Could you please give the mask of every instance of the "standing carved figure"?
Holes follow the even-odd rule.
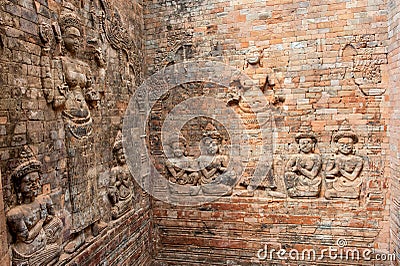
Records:
[[[116,219],[120,217],[132,208],[132,199],[134,198],[133,189],[134,189],[131,174],[126,163],[126,161],[122,145],[122,135],[119,130],[113,148],[114,157],[117,163],[111,170],[110,182],[108,191],[110,200],[112,205],[111,212],[112,218]]]
[[[84,243],[87,237],[95,236],[107,226],[101,221],[98,204],[97,175],[93,131],[93,123],[90,108],[96,107],[99,100],[99,95],[92,85],[91,72],[88,64],[79,59],[78,52],[81,47],[82,31],[80,19],[73,13],[63,13],[60,18],[60,29],[56,34],[56,38],[62,46],[62,55],[54,61],[60,72],[57,79],[62,81],[58,86],[53,86],[59,90],[45,88],[45,95],[48,102],[53,104],[54,109],[61,109],[65,127],[65,143],[68,155],[68,178],[69,200],[71,215],[71,231],[73,238],[65,247],[66,253],[72,253]]]
[[[317,142],[316,135],[304,127],[300,128],[303,132],[298,133],[295,137],[295,139],[298,144],[301,152],[292,156],[286,164],[285,173],[285,180],[287,192],[290,197],[317,197],[319,196],[322,178],[318,175],[320,171],[322,163],[320,155],[314,153],[315,146]]]
[[[360,176],[363,167],[364,161],[362,157],[354,154],[355,152],[354,146],[358,141],[358,137],[351,129],[347,122],[345,121],[338,132],[333,135],[333,141],[336,145],[337,153],[333,158],[328,161],[325,174],[326,176],[326,189],[325,196],[327,199],[340,198],[346,198],[355,199],[359,198],[361,184],[362,180]]]
[[[12,173],[12,177],[17,195],[18,205],[7,212],[7,222],[13,238],[12,251],[12,266],[26,265],[37,266],[54,265],[58,260],[61,253],[60,243],[63,224],[61,220],[55,216],[55,212],[52,200],[48,195],[39,195],[39,191],[41,187],[40,180],[41,163],[37,161],[31,149],[27,145],[21,149],[18,165]]]

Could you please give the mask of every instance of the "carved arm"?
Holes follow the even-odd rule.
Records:
[[[354,181],[359,175],[361,171],[363,166],[363,162],[362,158],[353,156],[356,161],[356,165],[352,172],[351,173],[347,172],[344,166],[345,161],[344,163],[342,160],[339,170],[342,175],[346,178],[352,181]]]

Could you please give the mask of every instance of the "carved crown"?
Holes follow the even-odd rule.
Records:
[[[338,142],[339,139],[347,137],[352,139],[354,143],[356,143],[358,142],[358,138],[357,136],[351,128],[347,120],[344,120],[337,133],[333,134],[333,140],[334,142]]]
[[[316,133],[312,132],[311,126],[308,124],[303,124],[299,129],[299,133],[296,134],[295,139],[296,142],[299,143],[299,140],[305,138],[310,138],[315,144],[317,141]]]
[[[116,135],[115,141],[113,147],[113,152],[115,152],[121,149],[122,149],[122,135],[121,131],[118,131],[117,136]]]
[[[186,137],[185,139],[182,135],[177,136],[179,137],[170,137],[168,141],[168,144],[171,148],[172,147],[174,143],[180,143],[184,145],[185,147],[187,143]]]
[[[203,136],[203,137],[208,138],[214,139],[220,141],[222,140],[222,138],[221,134],[217,131],[208,131],[204,133]]]
[[[67,12],[61,14],[60,21],[59,21],[62,33],[64,34],[66,29],[70,27],[74,27],[77,28],[82,34],[82,27],[81,22],[78,16],[73,13],[69,12]]]
[[[41,172],[41,164],[36,158],[33,152],[30,147],[26,145],[26,146],[22,147],[19,153],[19,156],[17,160],[17,166],[12,173],[12,177],[14,180],[18,180],[22,177],[32,172]]]

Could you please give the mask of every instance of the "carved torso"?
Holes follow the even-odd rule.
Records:
[[[16,237],[14,248],[19,254],[30,255],[40,250],[46,246],[46,236],[43,228],[43,224],[51,213],[52,211],[52,206],[51,199],[47,196],[38,196],[34,202],[27,204],[20,205],[10,210],[7,214],[7,220],[10,228]]]
[[[116,181],[112,184],[109,185],[114,186],[118,189],[119,200],[125,200],[131,197],[132,193],[132,187],[133,185],[131,179],[131,175],[127,165],[123,165],[125,166],[119,166],[113,167],[111,171],[112,171],[113,178],[111,179]]]
[[[85,91],[87,87],[89,71],[89,66],[85,63],[79,60],[73,59],[67,57],[63,57],[62,60],[64,78],[69,90],[66,94],[66,101],[64,110],[64,114],[72,118],[86,118],[90,116],[90,111],[85,99]]]

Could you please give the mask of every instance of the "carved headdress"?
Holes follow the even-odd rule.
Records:
[[[347,120],[344,120],[344,121],[341,126],[340,125],[339,131],[334,134],[333,135],[333,140],[334,142],[338,142],[339,139],[344,138],[350,138],[352,139],[354,144],[358,142],[358,138],[357,136],[351,128]]]
[[[81,21],[77,15],[71,12],[66,12],[61,14],[59,23],[61,28],[61,33],[64,34],[67,28],[74,27],[78,29],[81,33],[82,35],[82,26]]]
[[[213,125],[209,123],[205,128],[206,132],[203,134],[203,138],[210,138],[216,140],[220,142],[222,141],[222,136],[217,130],[214,125]]]
[[[209,138],[219,141],[219,142],[222,141],[222,137],[220,133],[217,131],[207,131],[209,132],[205,132],[203,135],[204,138]]]
[[[181,135],[177,136],[179,137],[170,137],[168,141],[168,145],[172,148],[173,144],[177,143],[182,144],[185,146],[187,145],[187,141],[186,138],[185,138]]]
[[[295,139],[296,142],[299,143],[299,140],[305,138],[310,138],[315,144],[317,141],[317,139],[315,133],[312,132],[311,125],[307,124],[302,124],[300,128],[299,129],[299,133],[296,134]]]
[[[17,165],[11,175],[13,180],[19,182],[20,178],[30,173],[35,172],[41,172],[41,164],[36,158],[33,152],[30,147],[26,145],[26,146],[22,147],[19,153],[19,156],[17,160]]]
[[[121,131],[118,131],[113,147],[113,152],[115,152],[121,149],[122,149],[123,145],[122,147],[122,135]]]

